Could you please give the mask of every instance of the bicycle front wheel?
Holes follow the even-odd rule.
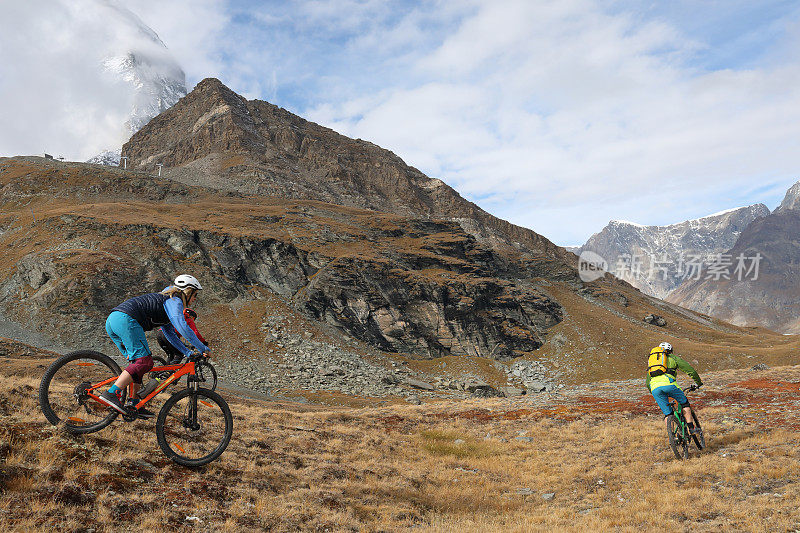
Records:
[[[68,431],[78,434],[95,432],[109,425],[119,413],[87,395],[91,389],[93,394],[98,395],[110,387],[110,383],[93,391],[92,388],[99,383],[118,376],[121,372],[120,368],[114,360],[102,353],[86,350],[82,350],[69,353],[59,358],[48,367],[41,381],[39,391],[39,403],[44,415],[51,424],[56,425],[63,423]]]
[[[201,361],[195,364],[195,368],[196,376],[199,381],[199,385],[204,388],[214,391],[217,386],[217,372],[213,365],[212,365],[206,361]],[[190,383],[187,377],[187,385]]]
[[[688,441],[685,435],[682,427],[675,415],[671,415],[668,419],[668,427],[667,432],[670,446],[676,458],[681,459],[688,458]]]
[[[700,424],[696,414],[692,408],[692,416],[694,424],[697,429],[697,431],[692,437],[699,451],[705,449],[705,439],[704,432]]]
[[[209,463],[219,457],[229,444],[233,430],[233,424],[231,412],[227,403],[218,393],[198,386],[196,390],[188,388],[176,393],[167,400],[159,413],[156,425],[156,432],[158,443],[165,455],[175,462],[185,466],[201,466]]]

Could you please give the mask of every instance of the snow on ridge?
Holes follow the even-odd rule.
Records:
[[[629,221],[623,220],[610,220],[609,225],[615,224],[622,225],[628,225],[641,228],[645,228],[649,226]]]
[[[746,205],[748,206],[743,206],[729,209],[718,212],[701,217],[689,220],[689,222],[697,221],[710,218],[715,217],[721,216],[732,212],[753,207],[752,205]]]
[[[754,205],[748,205],[724,210],[697,218],[665,225],[646,225],[624,220],[611,220],[608,225],[627,225],[639,228],[662,228],[664,229],[682,225],[688,223],[700,221],[711,218],[717,217],[737,211],[754,207]]]
[[[114,150],[116,151],[107,150],[87,160],[86,163],[97,164],[105,166],[119,166],[121,159],[121,150]]]

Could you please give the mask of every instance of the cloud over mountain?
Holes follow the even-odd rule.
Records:
[[[118,3],[105,0],[35,0],[30,2],[10,3],[2,7],[0,61],[4,74],[0,79],[0,124],[0,154],[6,155],[48,152],[72,159],[84,159],[108,148],[119,148],[128,137],[151,118],[171,105],[185,93],[185,75],[158,35],[129,10]]]

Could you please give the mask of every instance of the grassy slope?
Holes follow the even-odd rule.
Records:
[[[693,396],[708,435],[708,450],[684,462],[675,460],[667,447],[660,414],[640,382],[600,384],[557,396],[540,396],[522,400],[482,400],[361,408],[328,408],[267,403],[227,396],[235,415],[235,438],[220,460],[194,471],[171,464],[159,453],[151,422],[116,423],[100,433],[76,438],[48,425],[39,412],[35,396],[39,377],[52,357],[0,341],[0,518],[6,530],[131,530],[180,529],[189,525],[204,531],[237,531],[247,528],[281,531],[401,531],[415,525],[426,531],[609,530],[791,530],[800,527],[800,459],[796,451],[800,435],[797,394],[800,389],[800,366],[756,372],[729,371],[703,375],[707,386]]]

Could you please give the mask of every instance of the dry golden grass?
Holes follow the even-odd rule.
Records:
[[[39,410],[36,395],[38,380],[33,371],[25,375],[0,375],[0,518],[4,530],[163,530],[240,531],[244,529],[287,531],[455,531],[619,530],[784,531],[800,528],[800,415],[795,415],[796,391],[786,389],[800,381],[800,367],[767,372],[760,380],[744,381],[734,373],[705,377],[708,383],[720,383],[694,398],[708,435],[708,449],[684,461],[675,460],[667,446],[662,420],[652,400],[626,390],[603,389],[541,408],[521,401],[485,400],[360,408],[336,408],[262,403],[228,396],[235,418],[234,440],[219,460],[201,469],[187,469],[166,461],[155,441],[152,421],[126,424],[120,420],[95,435],[73,436],[47,424]],[[0,373],[16,361],[0,357]]]

